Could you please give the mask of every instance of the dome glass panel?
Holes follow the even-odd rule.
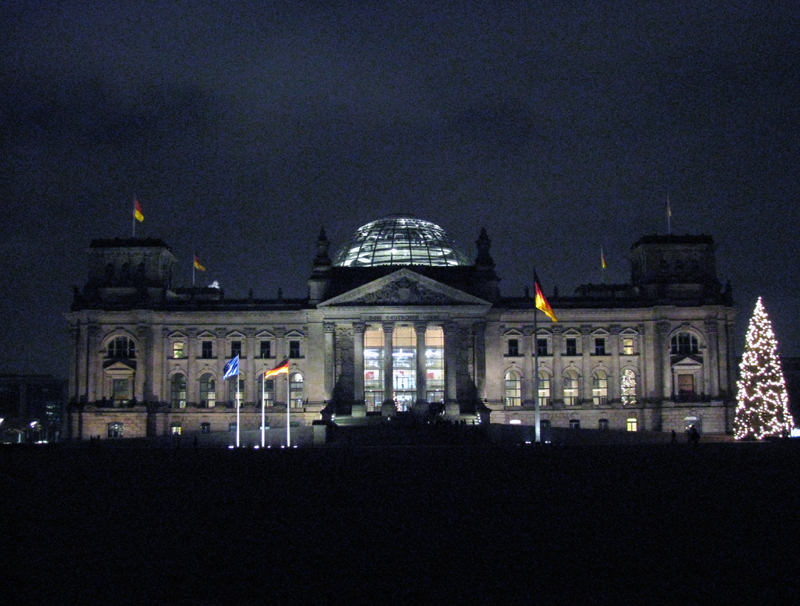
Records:
[[[383,265],[405,265],[452,266],[469,265],[467,258],[453,243],[442,228],[433,223],[406,215],[391,215],[360,227],[345,245],[338,251],[333,260],[333,266],[356,267],[365,267]]]

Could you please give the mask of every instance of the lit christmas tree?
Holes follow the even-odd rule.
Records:
[[[734,422],[734,432],[737,440],[750,439],[761,440],[768,436],[786,436],[790,431],[793,424],[788,405],[788,398],[784,379],[777,351],[777,344],[770,321],[759,297],[747,331],[745,349],[740,368],[740,377],[738,384],[737,406]]]

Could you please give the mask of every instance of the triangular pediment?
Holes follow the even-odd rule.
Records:
[[[404,268],[321,303],[318,307],[347,306],[364,306],[441,305],[474,305],[489,306],[489,302],[417,273],[407,268]]]
[[[694,371],[702,369],[702,363],[699,362],[691,357],[687,355],[687,356],[679,360],[672,363],[672,368],[676,370],[681,370]]]

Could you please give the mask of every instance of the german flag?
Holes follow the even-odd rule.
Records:
[[[277,367],[267,371],[264,374],[264,379],[270,378],[279,374],[288,374],[289,370],[289,360],[287,359]]]
[[[556,317],[550,305],[544,296],[537,278],[535,277],[535,307],[545,313],[553,322],[557,322]]]

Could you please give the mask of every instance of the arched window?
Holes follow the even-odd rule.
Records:
[[[546,371],[539,371],[538,376],[539,380],[538,389],[538,396],[540,405],[548,405],[550,402],[551,395],[550,376]]]
[[[636,402],[636,376],[632,369],[624,369],[621,374],[621,397],[623,405],[634,405]]]
[[[304,380],[301,373],[292,373],[290,376],[290,393],[291,407],[298,408],[303,406],[304,390]]]
[[[170,382],[170,403],[172,408],[184,408],[186,405],[186,379],[185,375],[179,373],[172,376]]]
[[[521,381],[519,373],[510,369],[505,375],[505,406],[521,406]]]
[[[688,354],[697,354],[699,350],[697,337],[693,334],[689,332],[679,332],[672,337],[671,342],[671,354],[685,355]]]
[[[596,370],[592,376],[592,391],[593,403],[596,405],[603,405],[607,404],[608,388],[608,374],[603,370]]]
[[[237,380],[238,382],[238,394],[240,403],[245,402],[245,380],[240,372],[236,379],[226,381],[228,392],[228,396],[227,400],[231,405],[235,405],[237,397]]]
[[[564,396],[564,403],[567,405],[574,405],[578,404],[579,394],[579,379],[577,373],[574,369],[569,369],[564,372],[563,378]]]
[[[275,381],[272,379],[268,379],[264,380],[263,378],[259,379],[257,387],[260,395],[263,399],[263,405],[266,407],[270,407],[274,406],[275,390]]]
[[[201,405],[209,407],[214,407],[216,402],[216,385],[215,380],[209,372],[201,376],[200,381],[200,395]]]
[[[130,359],[135,358],[135,341],[123,336],[113,338],[108,344],[107,351],[107,358],[112,359]]]

